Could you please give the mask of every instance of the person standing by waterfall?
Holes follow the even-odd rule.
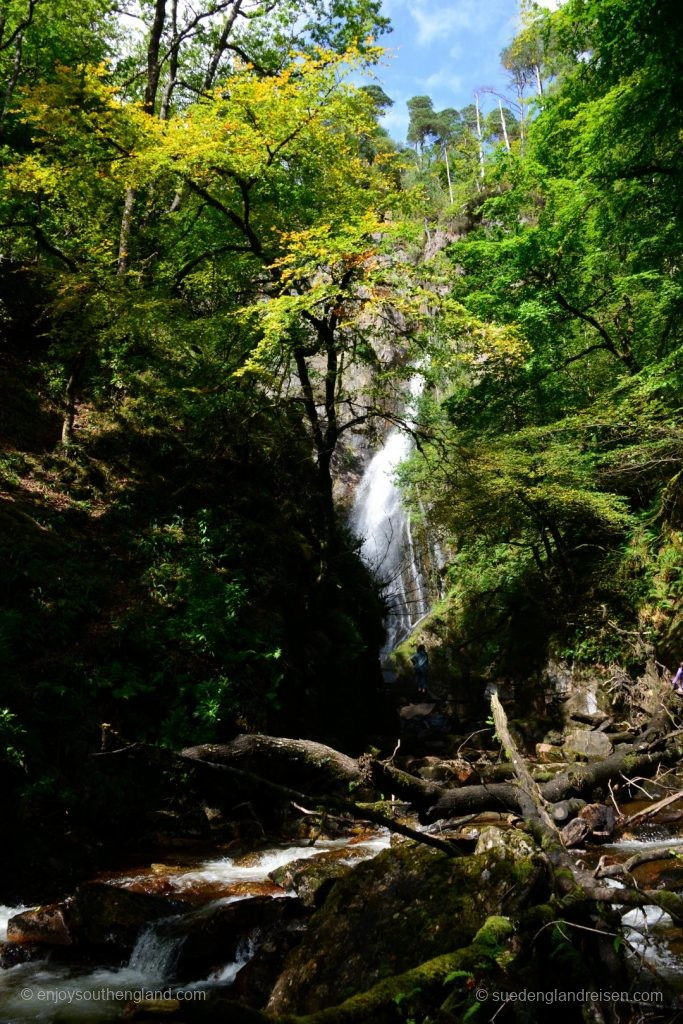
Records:
[[[420,644],[417,648],[416,653],[411,657],[411,661],[414,667],[415,673],[415,677],[418,695],[427,695],[428,670],[429,666],[429,658],[424,644]]]

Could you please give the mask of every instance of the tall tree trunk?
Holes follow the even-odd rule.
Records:
[[[484,161],[483,138],[481,122],[479,99],[479,94],[475,91],[475,102],[477,135],[479,155],[479,162],[480,166],[479,175],[480,180],[483,180],[484,176]]]
[[[16,86],[18,81],[21,68],[23,41],[23,34],[19,34],[15,41],[15,54],[11,72],[7,82],[3,99],[3,105],[0,114],[0,141],[4,133],[4,127],[5,121]]]
[[[508,134],[507,129],[505,116],[501,100],[499,97],[498,101],[501,125],[505,143],[506,148],[509,153],[511,148]]]
[[[540,68],[538,64],[534,65],[535,76],[536,78],[537,90],[539,97],[543,97],[543,86],[541,77]]]
[[[81,374],[85,360],[85,352],[80,352],[76,357],[72,365],[70,374],[64,393],[65,409],[62,427],[61,442],[66,448],[73,442],[76,407]]]
[[[446,168],[448,186],[450,203],[452,205],[454,201],[451,177],[450,170],[448,150],[446,146],[444,146],[444,153]]]
[[[119,246],[117,266],[117,276],[123,276],[128,267],[129,246],[136,192],[134,189],[130,188],[126,191],[120,230]]]
[[[172,0],[171,18],[172,32],[172,41],[169,54],[169,61],[168,80],[163,92],[159,116],[162,121],[168,120],[170,113],[171,102],[176,83],[178,68],[181,39],[178,33],[178,23],[177,19],[178,7],[178,0]]]
[[[523,89],[519,88],[517,93],[518,97],[518,102],[520,113],[520,143],[523,145],[525,138],[525,128],[524,105],[524,100]]]
[[[167,0],[156,0],[154,17],[150,32],[147,51],[147,80],[143,104],[143,109],[148,113],[153,114],[155,105],[161,68],[159,57],[161,41],[166,15],[166,6]]]
[[[243,0],[234,0],[233,7],[230,14],[226,19],[218,41],[211,58],[204,77],[203,84],[203,89],[206,91],[214,84],[221,58],[224,53],[235,23],[243,3]]]

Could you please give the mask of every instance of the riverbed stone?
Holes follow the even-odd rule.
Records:
[[[0,941],[0,969],[8,969],[18,965],[39,960],[44,958],[46,954],[46,949],[44,944],[34,943],[17,943]]]
[[[487,826],[480,831],[475,854],[483,854],[492,852],[501,857],[515,860],[519,858],[528,858],[534,855],[535,849],[533,841],[520,828],[504,829],[493,826]]]
[[[418,844],[403,843],[362,864],[335,884],[322,907],[314,914],[302,943],[290,953],[267,1006],[268,1012],[306,1014],[335,1005],[385,979],[409,969],[429,959],[469,944],[487,917],[493,913],[505,913],[510,899],[517,897],[534,870],[530,858],[510,858],[491,851],[477,855],[449,857]]]
[[[600,760],[610,755],[613,751],[613,747],[607,736],[600,732],[577,728],[569,731],[566,737],[563,749],[568,756],[585,758],[589,760]]]
[[[589,824],[584,819],[577,817],[572,820],[561,830],[560,835],[562,842],[567,849],[572,848],[580,845],[589,835],[591,830]]]
[[[55,946],[65,946],[72,945],[74,941],[71,917],[71,908],[67,902],[48,905],[25,911],[9,919],[7,927],[7,938],[10,943],[25,944],[35,944]]]
[[[603,838],[607,838],[611,837],[614,831],[616,823],[616,813],[614,808],[606,804],[598,803],[593,803],[585,806],[579,812],[579,817],[587,823],[592,834],[597,837]]]
[[[321,906],[334,882],[345,875],[355,867],[354,861],[366,857],[366,853],[361,847],[355,851],[350,847],[339,850],[329,851],[314,858],[303,858],[282,866],[270,873],[269,878],[277,885],[288,890],[293,890],[304,905],[308,907]]]
[[[565,758],[562,750],[556,745],[546,742],[536,743],[536,757],[539,762],[545,764],[563,762]]]

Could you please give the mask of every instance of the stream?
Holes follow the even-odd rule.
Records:
[[[389,834],[381,832],[356,838],[320,841],[316,844],[275,847],[238,857],[220,856],[173,863],[149,865],[124,872],[110,873],[95,880],[137,893],[162,894],[171,901],[168,915],[141,927],[126,963],[67,962],[59,948],[41,959],[0,970],[0,1024],[50,1024],[112,1022],[122,1019],[126,1006],[151,999],[202,1001],[212,992],[228,989],[259,950],[262,937],[259,927],[250,926],[233,939],[230,955],[221,956],[220,942],[213,951],[216,963],[201,976],[185,982],[178,981],[178,960],[188,935],[209,927],[217,910],[235,903],[244,908],[250,901],[263,902],[264,897],[287,901],[295,892],[277,885],[270,874],[298,860],[331,857],[349,866],[370,859],[390,845]],[[635,961],[678,993],[683,992],[683,933],[660,908],[652,906],[627,912],[622,918],[624,933]],[[592,865],[603,855],[621,862],[640,850],[683,850],[683,823],[659,824],[646,821],[620,841],[592,847],[587,854],[577,854]],[[678,872],[678,885],[683,868],[676,859],[647,864],[636,870],[636,877],[650,886],[666,888]],[[0,939],[6,939],[8,920],[26,907],[0,907]]]
[[[659,907],[652,905],[629,910],[621,917],[624,937],[632,949],[634,958],[639,959],[645,971],[659,978],[676,993],[683,993],[683,929],[674,924],[670,916]],[[592,866],[596,865],[600,855],[607,855],[611,861],[624,862],[634,854],[658,850],[673,851],[683,859],[683,822],[656,824],[646,820],[636,828],[634,834],[625,836],[619,840],[592,848],[586,861]],[[636,881],[650,888],[667,890],[673,888],[679,892],[683,884],[683,864],[675,859],[650,862],[634,869]],[[637,812],[647,806],[647,801],[640,801],[622,805],[621,810],[626,815]],[[621,884],[615,880],[605,879],[606,884],[617,887]]]
[[[128,962],[120,967],[63,963],[53,953],[43,959],[0,970],[0,1024],[79,1022],[87,1024],[120,1020],[126,1005],[148,999],[180,998],[184,1001],[202,1001],[208,989],[228,988],[259,948],[259,929],[251,929],[238,943],[236,955],[200,979],[180,986],[174,983],[174,972],[185,938],[192,927],[198,928],[219,907],[268,895],[279,900],[295,895],[269,880],[270,873],[292,862],[337,852],[342,863],[350,865],[372,858],[389,845],[389,834],[380,833],[363,838],[321,841],[314,845],[273,848],[240,858],[218,857],[180,866],[154,865],[97,879],[136,892],[158,892],[161,878],[165,896],[187,898],[187,911],[173,913],[141,928]],[[0,941],[6,941],[8,919],[28,908],[1,906],[0,911]]]

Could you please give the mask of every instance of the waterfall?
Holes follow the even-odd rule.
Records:
[[[385,622],[386,640],[380,654],[383,663],[393,649],[428,611],[427,589],[417,556],[408,515],[403,507],[400,493],[394,478],[398,466],[410,453],[413,442],[408,433],[395,427],[388,435],[382,448],[373,456],[364,473],[357,491],[351,515],[351,526],[362,542],[360,554],[365,564],[373,571],[383,587],[388,610]],[[409,422],[414,412],[414,405],[422,390],[425,380],[417,373],[410,381],[410,401],[406,410]]]
[[[146,926],[139,934],[129,962],[129,968],[146,977],[162,982],[171,977],[179,956],[185,937],[182,930],[183,916],[177,916],[162,919]]]

